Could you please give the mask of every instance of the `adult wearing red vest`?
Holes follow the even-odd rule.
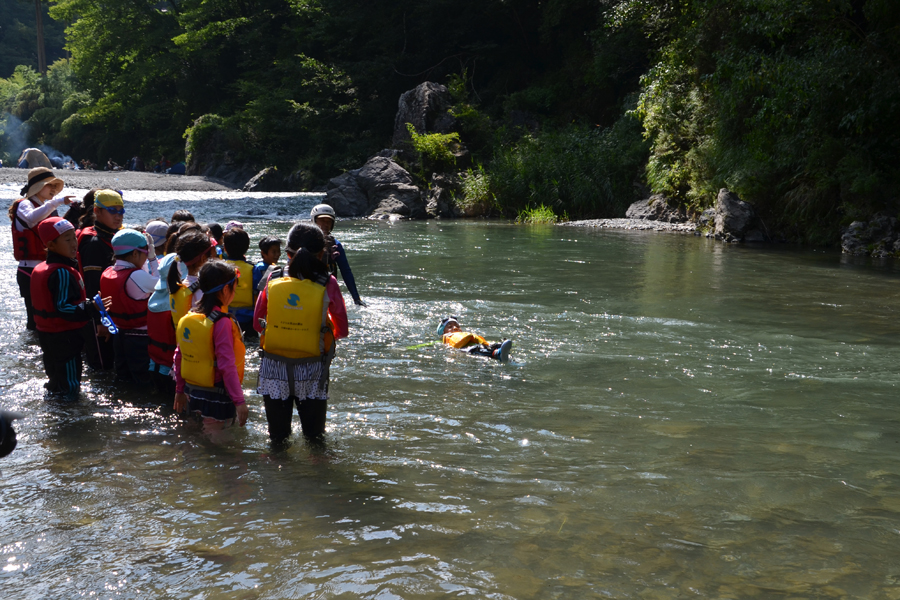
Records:
[[[39,167],[29,171],[28,182],[20,191],[23,197],[13,202],[9,210],[13,242],[14,257],[18,262],[17,283],[26,308],[26,329],[32,330],[36,328],[32,309],[31,290],[31,276],[33,269],[45,259],[46,252],[38,233],[37,226],[44,220],[57,214],[55,209],[64,204],[71,204],[74,196],[54,198],[64,188],[64,182],[56,177],[49,168]]]
[[[111,239],[122,227],[125,209],[122,194],[108,189],[95,190],[92,196],[93,204],[93,219],[83,217],[80,221],[86,225],[89,220],[92,224],[81,229],[78,234],[78,259],[88,297],[92,297],[100,291],[100,279],[104,270],[114,264],[115,260]],[[100,324],[96,318],[94,328],[86,329],[85,352],[88,365],[93,369],[112,369],[114,362],[113,342],[105,328],[100,327],[101,335],[97,335],[97,328]]]

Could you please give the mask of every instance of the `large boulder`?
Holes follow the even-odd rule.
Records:
[[[870,255],[877,258],[900,255],[900,231],[898,231],[898,223],[896,218],[881,214],[877,214],[868,221],[855,221],[843,232],[841,240],[842,252],[853,255]]]
[[[665,196],[661,194],[656,194],[647,199],[636,201],[626,210],[626,218],[630,219],[660,221],[672,223],[682,223],[687,221],[688,217],[684,210],[678,206],[673,206]]]
[[[760,219],[752,205],[742,200],[735,193],[723,188],[718,192],[715,208],[715,238],[727,241],[762,241],[766,239]]]
[[[326,191],[326,202],[334,208],[337,215],[349,217],[370,216],[377,218],[388,218],[391,214],[413,219],[427,218],[426,204],[418,187],[414,185],[411,175],[393,160],[384,156],[375,156],[367,161],[363,167],[346,173],[329,181]]]
[[[449,112],[451,101],[449,91],[446,86],[430,82],[424,82],[415,88],[402,94],[398,103],[398,111],[396,115],[392,143],[393,148],[402,148],[408,145],[410,138],[406,124],[411,123],[419,133],[451,133],[457,129],[457,120]]]

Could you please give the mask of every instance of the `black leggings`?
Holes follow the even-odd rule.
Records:
[[[81,355],[83,340],[81,329],[62,332],[37,332],[42,351],[42,358],[45,372],[49,378],[44,387],[50,392],[77,393],[80,388],[82,373],[82,364]]]
[[[34,268],[21,266],[17,268],[16,278],[20,293],[24,301],[26,310],[26,330],[36,330],[34,318],[34,314],[31,295],[31,274]]]
[[[113,337],[116,378],[121,381],[133,381],[142,386],[148,386],[151,382],[151,374],[149,370],[149,359],[148,349],[149,339],[146,330],[138,330],[132,329],[124,330],[120,329]]]
[[[327,400],[301,399],[293,396],[286,399],[274,399],[267,395],[263,397],[270,438],[275,443],[283,442],[291,436],[291,424],[294,405],[296,405],[301,424],[303,435],[310,440],[320,441],[324,438],[327,409]]]

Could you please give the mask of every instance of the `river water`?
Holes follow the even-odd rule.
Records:
[[[0,237],[0,406],[24,412],[17,451],[0,462],[0,596],[7,598],[308,598],[425,599],[464,596],[499,599],[833,597],[900,598],[900,420],[897,416],[899,272],[895,265],[848,260],[835,251],[729,246],[693,236],[556,227],[523,227],[500,222],[375,222],[339,221],[336,234],[344,242],[367,308],[349,305],[351,336],[340,345],[333,370],[326,450],[310,449],[295,432],[293,447],[278,453],[269,448],[261,399],[254,394],[257,360],[251,352],[245,385],[252,413],[247,428],[206,439],[194,423],[171,414],[168,399],[111,384],[109,377],[87,374],[81,398],[70,403],[44,397],[39,347],[24,329],[24,314],[15,284],[9,234]],[[313,196],[126,192],[126,224],[188,208],[201,220],[243,220],[255,243],[263,233],[283,233],[319,199]],[[501,364],[437,346],[407,347],[432,340],[439,317],[450,313],[489,339],[513,338],[512,362]],[[0,194],[7,203],[16,193],[9,185]]]

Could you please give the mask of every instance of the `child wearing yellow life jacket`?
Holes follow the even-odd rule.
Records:
[[[177,346],[174,356],[173,370],[175,374],[176,390],[173,409],[180,413],[186,409],[202,417],[205,431],[220,428],[236,422],[241,426],[245,425],[249,413],[241,386],[244,376],[245,348],[239,327],[225,310],[234,297],[237,274],[233,266],[219,260],[210,260],[199,270],[198,279],[203,295],[197,310],[190,312],[180,319],[176,332]]]
[[[181,268],[169,268],[166,279],[170,297],[171,316],[174,325],[193,308],[198,306],[203,294],[199,286],[198,275],[201,268],[209,260],[214,246],[208,235],[199,230],[192,230],[180,233],[175,246],[175,251],[177,255],[176,263],[181,263],[187,266],[188,274],[183,280]]]
[[[451,316],[443,319],[437,329],[437,333],[443,343],[476,355],[484,356],[504,362],[508,361],[512,344],[512,340],[504,340],[503,342],[490,344],[481,336],[474,333],[462,331],[456,317]]]
[[[228,308],[228,312],[232,315],[245,334],[251,333],[255,338],[256,333],[252,326],[254,309],[253,266],[247,262],[245,255],[250,245],[250,237],[241,226],[234,226],[225,231],[223,235],[223,244],[227,257],[226,261],[237,269],[240,274],[235,287],[235,296]]]
[[[330,364],[334,354],[335,340],[348,336],[348,325],[346,309],[337,280],[329,274],[322,259],[325,249],[324,235],[320,229],[310,223],[296,223],[289,232],[286,249],[290,262],[288,268],[274,271],[257,299],[253,324],[261,334],[260,343],[263,354],[259,371],[257,392],[263,396],[270,438],[274,443],[281,443],[290,437],[293,408],[296,404],[304,436],[312,440],[321,440],[325,432]]]

